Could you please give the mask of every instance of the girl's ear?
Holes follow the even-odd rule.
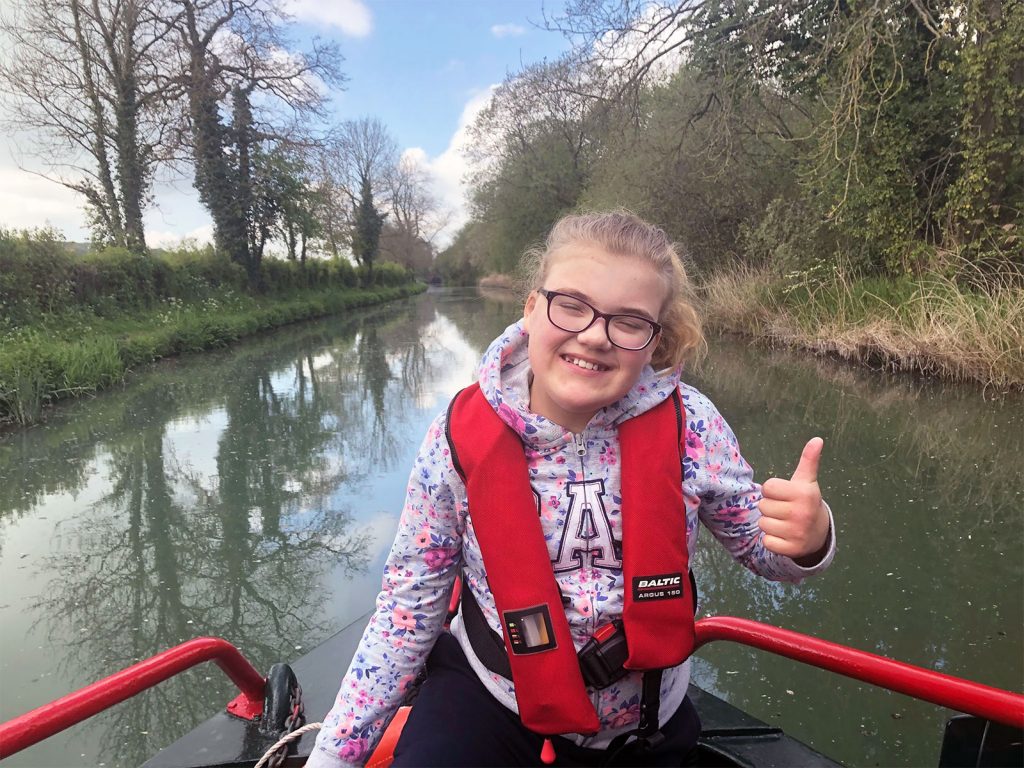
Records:
[[[655,336],[653,340],[647,348],[648,354],[647,362],[650,364],[657,351],[658,347],[662,341],[664,333],[663,331],[659,331]]]
[[[525,303],[523,315],[525,319],[529,317],[535,309],[538,295],[535,290],[529,293]]]

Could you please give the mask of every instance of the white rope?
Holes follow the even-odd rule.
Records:
[[[280,739],[272,746],[267,751],[256,765],[255,768],[263,768],[273,755],[283,746],[300,737],[307,732],[320,729],[323,724],[321,722],[307,724],[287,734]]]

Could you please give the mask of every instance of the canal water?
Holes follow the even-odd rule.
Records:
[[[218,635],[233,641],[260,669],[300,654],[369,609],[397,521],[410,465],[427,426],[456,390],[469,383],[482,350],[519,310],[509,297],[447,291],[426,294],[342,318],[295,326],[216,352],[165,362],[134,375],[124,388],[59,408],[39,427],[0,435],[0,721],[8,719],[193,636]],[[870,372],[803,355],[754,348],[732,339],[712,339],[708,361],[688,379],[717,402],[761,480],[773,474],[788,477],[806,439],[819,434],[826,440],[820,480],[835,514],[840,550],[827,574],[798,586],[766,583],[732,562],[705,531],[695,563],[703,613],[753,618],[999,687],[1024,690],[1024,398]],[[703,686],[851,766],[935,766],[946,710],[739,647],[712,644],[695,661],[695,678]],[[135,766],[223,706],[235,694],[216,666],[205,665],[4,761],[14,766]]]

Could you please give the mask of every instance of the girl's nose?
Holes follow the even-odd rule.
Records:
[[[594,322],[587,328],[576,335],[580,343],[597,348],[606,348],[611,346],[607,333],[606,318],[596,318]]]

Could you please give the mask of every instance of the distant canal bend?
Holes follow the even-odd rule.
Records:
[[[469,291],[435,291],[352,316],[302,324],[220,351],[164,363],[138,375],[123,389],[59,408],[42,427],[0,435],[0,719],[5,720],[192,636],[215,634],[233,641],[264,671],[273,661],[294,657],[362,613],[370,606],[397,521],[410,465],[428,424],[456,390],[468,383],[483,347],[520,311],[514,299]],[[695,563],[703,613],[750,617],[1003,688],[1024,690],[1024,397],[988,400],[976,389],[893,378],[801,355],[755,349],[735,340],[712,339],[710,358],[690,380],[712,398],[733,428],[759,479],[788,473],[806,438],[819,433],[826,440],[821,481],[836,517],[841,552],[828,574],[796,587],[765,582],[739,568],[705,532]],[[851,766],[935,766],[944,710],[748,650],[715,644],[699,653],[695,678],[705,687]],[[224,705],[233,695],[218,669],[202,667],[5,761],[13,766],[135,766]]]

